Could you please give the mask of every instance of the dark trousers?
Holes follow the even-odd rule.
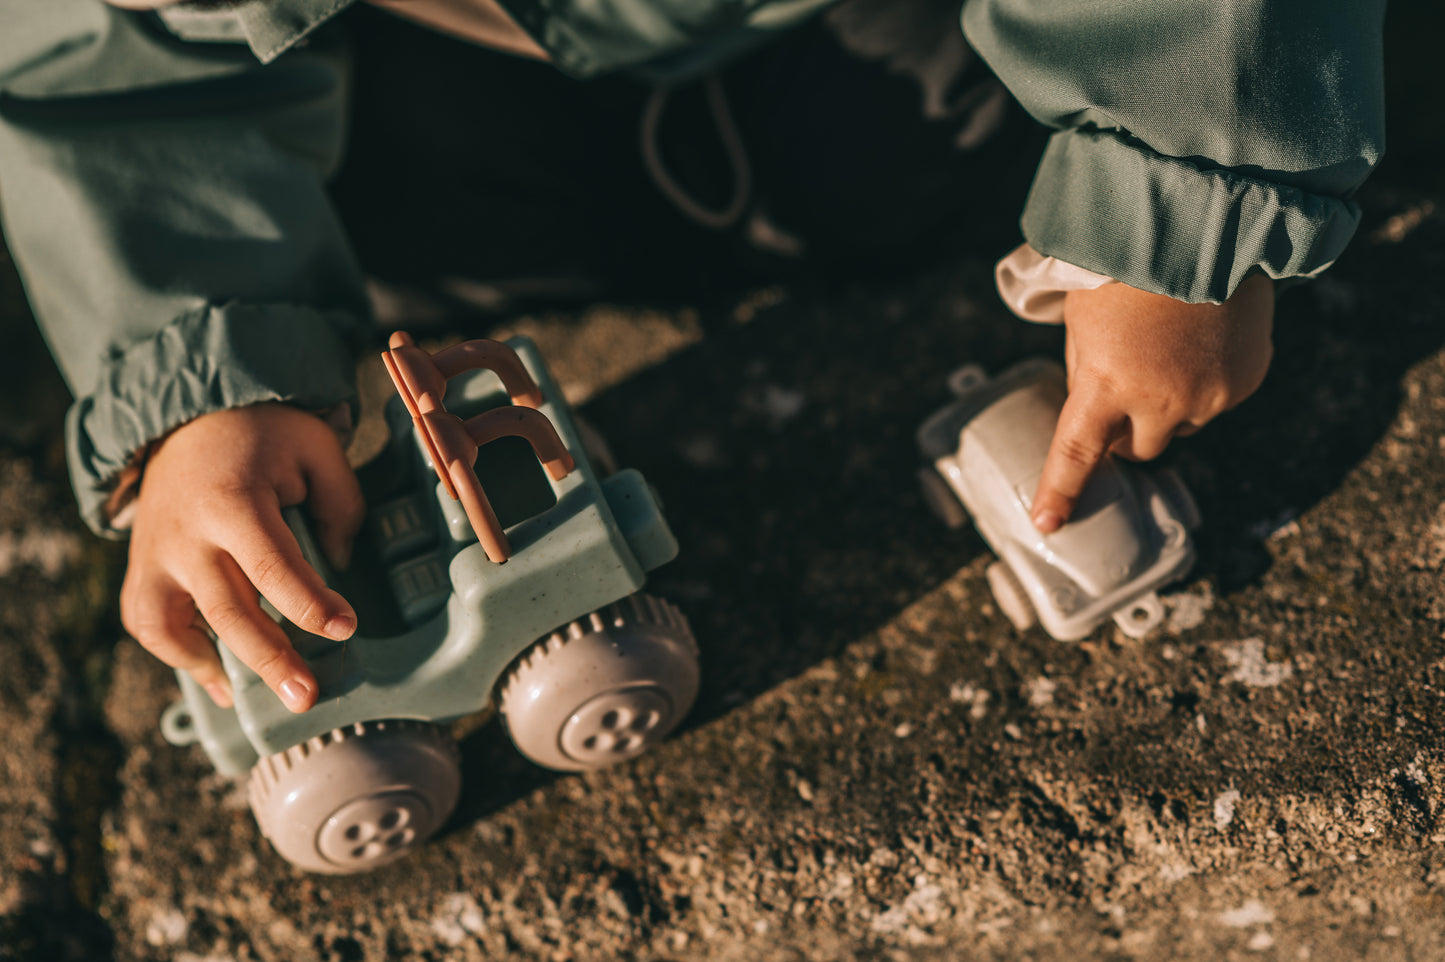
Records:
[[[1030,124],[966,45],[958,25],[958,0],[850,0],[708,76],[671,85],[666,91],[629,75],[578,82],[547,64],[524,61],[441,36],[360,5],[342,19],[357,52],[351,144],[333,192],[365,269],[384,283],[467,300],[465,292],[503,292],[545,292],[670,294],[737,279],[755,280],[798,263],[876,264],[904,260],[939,231],[1016,214],[1036,146]],[[688,215],[689,206],[720,214],[732,207],[737,216],[723,225]],[[738,206],[738,148],[750,183]],[[723,117],[708,85],[716,82],[725,94]]]

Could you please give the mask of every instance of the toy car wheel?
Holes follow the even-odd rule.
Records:
[[[918,469],[918,479],[925,504],[938,520],[951,530],[961,528],[969,522],[969,514],[957,495],[935,468],[926,466]]]
[[[343,874],[367,871],[402,857],[429,837],[450,815],[461,790],[459,752],[451,737],[435,725],[406,720],[361,722],[326,734],[261,760],[252,770],[248,790],[251,806],[260,828],[283,858],[302,869],[318,873]]]
[[[699,679],[697,647],[685,618],[675,607],[658,598],[640,592],[567,625],[535,643],[513,666],[500,685],[499,708],[515,745],[522,754],[541,766],[564,771],[592,770],[629,759],[661,740],[683,718],[697,694]]]
[[[1002,612],[1018,631],[1026,631],[1037,623],[1037,614],[1022,585],[1014,571],[1004,561],[995,561],[986,568],[986,578],[995,600]]]
[[[1198,530],[1202,524],[1202,517],[1196,502],[1184,482],[1174,470],[1165,467],[1157,472],[1156,477],[1161,489],[1187,530],[1191,532]]]

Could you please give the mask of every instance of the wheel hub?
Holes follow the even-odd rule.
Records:
[[[665,693],[657,687],[647,686],[603,693],[586,702],[573,712],[560,733],[560,748],[572,759],[589,767],[623,760],[638,755],[668,730],[673,708]]]
[[[355,800],[343,806],[330,816],[317,834],[317,850],[321,856],[347,870],[362,870],[370,863],[394,857],[426,836],[432,828],[432,810],[425,798],[411,791],[393,791]]]

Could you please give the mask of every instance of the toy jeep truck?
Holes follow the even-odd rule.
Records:
[[[1048,360],[1024,361],[991,381],[974,365],[957,370],[948,381],[956,399],[927,419],[918,431],[918,442],[926,465],[919,473],[926,501],[947,525],[958,528],[971,516],[979,532],[999,558],[986,569],[987,580],[1001,610],[1020,632],[1038,623],[1057,640],[1079,640],[1110,616],[1127,635],[1139,638],[1162,621],[1164,609],[1154,589],[1184,576],[1195,560],[1190,534],[1201,523],[1195,503],[1179,477],[1168,469],[1147,470],[1106,455],[1088,483],[1069,522],[1051,535],[1040,534],[1030,519],[1030,507],[1066,395],[1064,368]]]
[[[162,715],[162,732],[173,744],[199,743],[220,773],[249,775],[249,799],[258,824],[282,856],[305,870],[328,873],[360,872],[389,862],[417,846],[447,819],[460,792],[459,753],[445,724],[463,716],[496,708],[521,754],[558,771],[597,768],[633,757],[661,739],[687,712],[699,686],[697,647],[685,618],[669,603],[640,592],[646,572],[674,558],[678,547],[649,485],[635,469],[601,475],[572,413],[529,340],[472,341],[429,355],[399,331],[384,358],[400,393],[385,410],[391,438],[381,455],[357,471],[369,509],[348,571],[331,571],[299,511],[288,508],[287,519],[309,561],[356,609],[359,627],[351,639],[338,643],[282,624],[320,682],[319,702],[304,714],[294,714],[219,640],[218,648],[235,692],[235,709],[220,709],[184,672],[178,672],[183,697]]]

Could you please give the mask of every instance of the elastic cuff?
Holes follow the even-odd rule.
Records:
[[[124,520],[125,488],[138,484],[148,445],[201,414],[274,400],[317,411],[355,404],[355,353],[341,332],[346,318],[292,305],[227,305],[197,309],[105,362],[93,393],[78,399],[67,414],[67,452],[72,482],[84,521],[101,536],[120,537],[123,532],[112,519]]]
[[[1243,176],[1232,170],[1198,168],[1187,161],[1156,154],[1143,145],[1109,133],[1077,130],[1054,134],[1045,152],[1023,216],[1023,232],[1036,251],[1147,291],[1193,303],[1225,301],[1247,275],[1257,270],[1277,279],[1315,275],[1326,268],[1343,251],[1358,225],[1361,210],[1352,202]]]
[[[150,442],[134,453],[128,462],[109,484],[110,489],[102,504],[102,523],[108,532],[128,532],[132,526],[136,503],[148,459],[165,438],[159,438]],[[350,403],[342,403],[327,409],[313,412],[333,430],[343,448],[349,447],[355,432],[354,417]]]

